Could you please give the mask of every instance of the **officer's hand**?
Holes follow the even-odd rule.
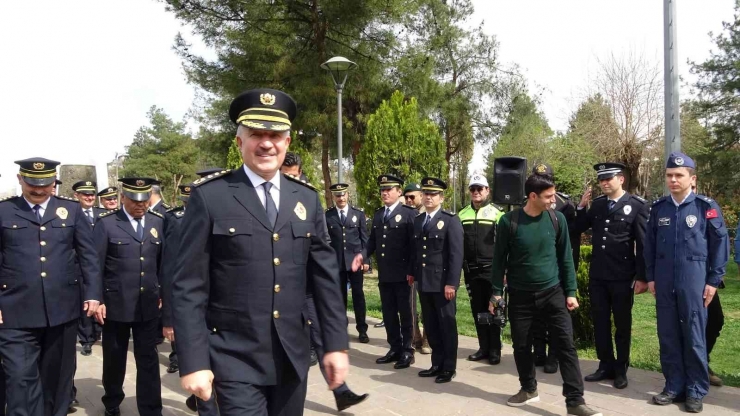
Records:
[[[106,307],[104,304],[100,304],[97,308],[95,313],[95,317],[96,321],[102,325],[104,325],[104,321],[106,317]]]
[[[653,280],[652,282],[648,282],[648,289],[651,294],[655,297],[656,295],[655,284]]]
[[[343,384],[348,373],[349,364],[348,353],[341,351],[337,351],[333,352],[324,353],[323,361],[329,389],[333,390],[339,387]]]
[[[407,281],[409,285],[409,286],[413,286],[414,282],[414,276],[408,275],[407,276]]]
[[[91,317],[96,314],[95,313],[100,304],[100,302],[95,300],[88,300],[90,301],[85,301],[83,305],[83,310],[88,312],[87,313],[87,317]]]
[[[572,297],[567,297],[566,302],[567,310],[572,311],[578,308],[579,306],[577,299],[578,298]]]
[[[589,189],[584,192],[584,193],[578,206],[583,208],[584,207],[585,207],[590,203],[592,191]]]
[[[186,375],[181,378],[181,386],[190,393],[195,395],[204,401],[208,401],[211,397],[212,393],[212,385],[214,376],[211,370],[201,370]]]
[[[705,285],[704,294],[703,292],[704,304],[705,309],[711,302],[716,293],[716,288],[712,286],[708,285]]]
[[[174,332],[174,328],[172,327],[163,327],[163,337],[167,339],[171,342],[174,342],[175,340]]]
[[[363,272],[367,272],[368,271],[370,266],[367,264],[363,264],[362,268]]]
[[[444,292],[445,297],[448,301],[453,299],[454,298],[456,294],[456,290],[454,286],[449,285],[445,285]]]
[[[351,268],[353,272],[355,272],[359,270],[362,266],[363,258],[362,254],[357,254],[354,259],[353,259]]]
[[[638,280],[636,280],[634,286],[634,294],[637,295],[641,294],[647,291],[648,287],[648,286],[647,282]]]
[[[2,319],[2,313],[0,310],[0,324],[3,324],[4,323]]]
[[[488,309],[489,311],[492,315],[495,314],[495,305],[493,302],[489,301],[489,307]],[[501,296],[493,296],[494,299],[497,303],[501,298]]]
[[[158,308],[161,309],[162,307],[162,301],[161,297],[158,301]]]

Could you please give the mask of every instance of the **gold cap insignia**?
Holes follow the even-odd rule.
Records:
[[[84,183],[86,184],[84,185],[91,186],[92,184],[92,182],[88,181]]]
[[[381,182],[387,182],[388,180],[386,176],[384,176],[381,178]]]
[[[605,165],[600,165],[599,168],[600,170],[604,170],[605,169]]]
[[[191,189],[190,187],[186,187],[185,186],[184,191],[189,193],[190,191],[191,193]]]
[[[150,230],[151,235],[155,238],[158,238],[158,233],[156,229],[153,228],[151,229]]]
[[[547,169],[545,165],[541,164],[536,167],[536,172],[541,174],[546,172]]]
[[[67,219],[68,215],[68,213],[67,209],[63,207],[58,207],[55,214],[63,220]]]
[[[107,192],[114,192],[113,188],[108,188]]]
[[[276,98],[273,94],[265,93],[260,95],[260,102],[264,105],[266,105],[271,106],[275,104]]]
[[[437,227],[440,231],[444,226],[444,222],[441,221],[437,223]]]
[[[427,182],[427,185],[434,185],[434,181],[431,179],[430,178]]]
[[[304,220],[306,219],[306,210],[304,206],[301,202],[298,202],[295,207],[294,210],[295,214],[297,215],[299,219]]]
[[[45,165],[46,164],[38,162],[33,164],[33,168],[36,170],[40,170],[44,169]]]
[[[137,186],[143,186],[145,185],[145,181],[143,180],[137,180],[136,183]]]

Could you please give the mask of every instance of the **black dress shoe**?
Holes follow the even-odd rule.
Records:
[[[455,371],[443,371],[435,378],[435,383],[445,383],[449,382],[455,377],[456,373]]]
[[[678,403],[686,401],[685,396],[681,395],[677,395],[664,391],[659,394],[654,396],[653,397],[653,403],[657,404],[662,406],[667,405],[674,403]]]
[[[189,410],[194,411],[192,412],[197,412],[197,400],[195,395],[192,395],[187,398],[185,403]]]
[[[385,326],[384,321],[381,321],[381,322],[374,325],[375,328],[381,328]]]
[[[615,388],[619,389],[623,389],[627,387],[628,385],[628,380],[625,374],[616,374],[615,377],[613,384]]]
[[[479,350],[472,354],[467,357],[468,362],[469,361],[479,361],[485,359],[489,357],[489,353],[483,351],[479,349]]]
[[[415,358],[413,353],[405,352],[404,352],[394,366],[395,369],[404,369],[409,367],[410,365],[415,363]]]
[[[370,396],[367,394],[358,395],[351,391],[352,390],[348,390],[341,393],[334,395],[336,400],[337,410],[341,412],[352,406],[356,405],[362,402]]]
[[[596,382],[608,379],[614,379],[614,373],[610,373],[606,371],[599,369],[595,372],[585,377],[584,380],[588,382]]]
[[[490,351],[489,354],[488,361],[490,365],[496,365],[500,364],[501,360],[501,352],[499,351]]]
[[[82,346],[81,355],[86,356],[90,356],[92,353],[92,345],[90,344],[86,344]]]
[[[78,410],[74,407],[70,406],[67,411],[67,414],[71,414],[76,412]]]
[[[402,355],[399,353],[391,351],[389,351],[386,355],[377,359],[376,358],[376,363],[379,364],[385,364],[393,362],[398,361],[400,360]]]
[[[75,398],[71,400],[70,407],[78,407],[79,405],[79,401]]]
[[[437,366],[433,366],[427,370],[422,370],[417,374],[421,377],[435,377],[441,374],[442,370]]]
[[[316,352],[312,347],[310,350],[310,366],[314,366],[318,364],[318,356]]]
[[[115,408],[106,409],[105,412],[105,416],[118,416],[120,415],[120,411],[119,407],[113,407]]]
[[[369,338],[366,332],[363,332],[359,334],[359,342],[362,343],[369,343]]]
[[[685,407],[685,411],[691,413],[699,413],[703,411],[703,407],[702,400],[703,399],[697,398],[688,397],[687,399],[686,397]]]
[[[170,362],[170,363],[166,371],[171,374],[179,371],[179,366],[178,362]]]

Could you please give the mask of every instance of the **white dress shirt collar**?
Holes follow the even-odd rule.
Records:
[[[42,219],[44,215],[49,202],[51,198],[48,198],[47,200],[42,203],[38,204],[40,206],[39,215]],[[34,204],[28,201],[24,196],[23,198],[30,207],[33,211],[33,209],[36,204]]]
[[[430,222],[432,218],[433,219],[436,214],[440,211],[441,207],[441,205],[437,207],[437,209],[430,213],[427,213],[427,214],[431,219],[430,218]]]
[[[682,201],[676,201],[676,200],[671,193],[671,199],[674,204],[677,208],[679,206],[684,202],[685,202],[688,197],[694,192],[692,191],[690,191]]]
[[[264,182],[268,182],[266,180],[254,172],[244,163],[243,168],[247,176],[252,184],[255,188],[261,187]],[[278,171],[269,182],[272,183],[273,187],[280,191],[280,178],[281,174]]]
[[[385,211],[386,213],[389,208],[392,213],[400,203],[400,199],[396,201],[397,202],[388,207],[385,207],[384,211],[384,215],[385,215]]]
[[[134,230],[136,230],[137,226],[137,222],[135,218],[130,215],[125,209],[125,207],[122,207],[121,211],[122,210],[128,219]],[[144,215],[141,219],[141,226],[145,228],[145,219],[146,215]]]

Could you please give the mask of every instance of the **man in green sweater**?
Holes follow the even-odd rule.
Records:
[[[518,407],[539,401],[533,354],[531,348],[532,324],[537,319],[541,319],[547,323],[552,340],[556,345],[563,383],[563,393],[566,398],[567,414],[571,416],[602,416],[586,405],[583,396],[584,388],[576,350],[574,344],[571,318],[568,312],[577,308],[575,275],[567,224],[563,214],[549,209],[555,202],[555,185],[551,178],[533,174],[526,181],[524,190],[528,197],[525,208],[506,213],[498,222],[492,267],[493,297],[488,309],[493,314],[495,303],[501,298],[505,274],[509,296],[508,310],[515,361],[522,389],[507,401],[508,406]]]

